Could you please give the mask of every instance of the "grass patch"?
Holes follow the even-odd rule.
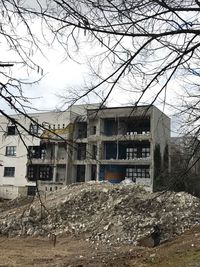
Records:
[[[161,267],[196,267],[200,266],[200,250],[197,250],[195,251],[182,252],[178,253],[178,252],[172,255],[169,255],[166,260],[166,257],[165,259],[161,258],[157,255],[156,255],[153,257],[150,255],[146,260],[147,265],[145,266]],[[195,266],[195,264],[199,264],[197,265]]]

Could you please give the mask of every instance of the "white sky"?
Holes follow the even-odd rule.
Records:
[[[92,56],[100,47],[91,47],[86,43],[82,43],[82,57],[78,52],[76,58],[81,64],[76,63],[69,58],[69,57],[64,60],[64,54],[56,42],[53,47],[49,47],[43,46],[42,49],[46,57],[43,57],[38,51],[33,58],[36,63],[43,68],[44,76],[40,82],[30,85],[24,85],[23,88],[24,95],[32,98],[30,106],[41,111],[48,110],[52,110],[61,106],[62,100],[56,96],[59,95],[64,95],[66,90],[72,87],[78,90],[81,85],[84,85],[84,80],[90,82],[91,78],[88,74],[89,73],[87,65],[83,63],[86,62],[86,54]],[[116,88],[111,95],[108,102],[108,106],[116,106],[133,104],[137,99],[136,93],[120,90]],[[41,78],[41,74],[37,72],[37,69],[33,70],[23,68],[21,64],[16,64],[12,69],[13,75],[28,82],[34,81]],[[1,42],[0,61],[11,61],[15,58],[14,53],[10,51],[6,44]],[[176,91],[180,86],[177,81],[173,81],[168,85],[167,94],[167,102],[172,103],[176,97],[174,88],[176,87]],[[156,102],[157,106],[168,115],[170,116],[174,113],[168,105],[163,105],[163,100],[165,92],[163,92]],[[153,91],[149,91],[142,100],[142,103],[151,103],[152,100],[159,88],[154,87]],[[41,29],[40,24],[36,22],[32,30],[40,34]],[[94,94],[89,98],[90,103],[94,102],[96,103],[100,101]],[[2,109],[8,110],[8,109],[1,100],[0,103]],[[105,73],[109,70],[105,69]]]

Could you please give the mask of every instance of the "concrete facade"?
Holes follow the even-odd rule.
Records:
[[[87,130],[87,136],[78,136],[79,128],[79,123],[75,124],[75,131],[74,140],[76,140],[77,151],[81,150],[85,150],[86,152],[75,153],[73,159],[74,178],[74,181],[95,180],[108,180],[114,183],[120,182],[127,177],[137,184],[143,185],[152,192],[155,173],[154,154],[155,146],[159,145],[161,157],[161,163],[163,166],[164,155],[166,147],[170,145],[170,120],[167,116],[154,106],[140,106],[138,107],[128,107],[106,108],[100,110],[88,110],[87,115],[87,121],[82,122]],[[170,168],[169,163],[167,168]]]
[[[127,177],[137,184],[143,184],[148,190],[153,190],[153,186],[155,173],[155,159],[154,154],[156,146],[159,146],[162,164],[163,164],[164,156],[165,151],[170,142],[170,119],[163,113],[154,106],[124,107],[108,108],[97,109],[97,105],[82,105],[74,106],[65,112],[59,113],[53,112],[30,114],[40,124],[45,126],[46,130],[42,130],[31,124],[29,119],[24,120],[21,116],[14,115],[21,124],[27,128],[32,127],[33,131],[38,131],[38,135],[41,139],[32,136],[19,127],[20,136],[16,133],[7,119],[0,117],[1,126],[0,149],[0,162],[2,166],[0,168],[0,197],[9,198],[14,198],[19,195],[33,194],[36,182],[37,180],[40,192],[53,191],[67,184],[92,180],[108,180],[114,183],[120,182]]]

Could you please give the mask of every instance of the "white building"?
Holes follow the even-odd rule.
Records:
[[[30,181],[30,179],[27,179],[27,164],[28,162],[27,149],[33,147],[40,147],[41,143],[41,139],[33,136],[27,133],[24,128],[28,129],[32,133],[39,136],[44,135],[44,130],[39,127],[35,124],[29,119],[21,115],[15,115],[10,116],[17,121],[23,127],[17,126],[3,116],[0,116],[0,188],[0,197],[12,199],[20,195],[27,195],[27,191],[30,195],[33,191],[35,186],[35,181]],[[66,129],[71,122],[79,115],[85,114],[88,107],[92,107],[91,105],[87,105],[79,106],[77,105],[64,112],[48,112],[28,114],[40,125],[43,125],[47,129],[54,130],[56,129],[57,133],[62,132],[62,129]],[[41,170],[42,173],[42,167]]]

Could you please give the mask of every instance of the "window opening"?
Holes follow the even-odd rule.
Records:
[[[6,156],[16,156],[16,146],[7,146],[6,149]]]
[[[126,171],[126,177],[130,178],[130,180],[131,178],[133,182],[136,182],[136,179],[139,178],[150,178],[149,169],[148,167],[142,167],[144,166],[140,167],[136,166],[137,167],[127,168]]]
[[[82,160],[86,159],[86,144],[78,144],[77,153],[77,158],[78,160]]]
[[[38,134],[38,130],[39,128],[37,123],[33,124],[32,122],[30,125],[30,129],[29,129],[31,134]]]
[[[8,126],[7,127],[7,135],[16,135],[17,133],[17,127],[14,125],[10,125]]]
[[[150,148],[148,147],[144,148],[142,148],[142,158],[145,158],[150,156]]]
[[[126,159],[132,159],[137,158],[137,148],[126,148]]]
[[[96,159],[97,157],[97,147],[98,146],[94,145],[92,147],[92,159]]]
[[[92,134],[95,135],[96,135],[96,126],[93,126],[92,130]]]
[[[15,167],[4,167],[4,176],[7,177],[14,177],[15,173]]]

